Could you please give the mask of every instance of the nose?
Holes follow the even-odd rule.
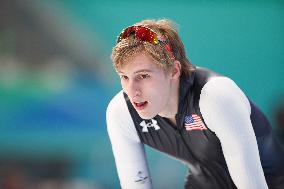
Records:
[[[132,99],[134,99],[140,96],[141,96],[141,91],[139,85],[138,86],[137,82],[130,80],[127,87],[127,92],[126,92],[128,96]]]

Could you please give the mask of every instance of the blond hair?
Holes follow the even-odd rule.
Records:
[[[149,55],[154,61],[157,64],[167,71],[171,69],[173,65],[174,60],[166,49],[163,45],[155,45],[151,43],[137,39],[136,40],[134,36],[130,36],[124,39],[123,39],[114,46],[112,52],[111,58],[116,69],[119,69],[126,62],[130,60],[138,54],[142,54]],[[151,19],[152,20],[144,20],[133,25],[139,26],[143,26],[151,29],[155,32],[160,36],[163,36],[167,38],[172,51],[176,61],[177,59],[181,64],[181,73],[189,73],[195,70],[195,66],[190,63],[186,56],[184,46],[177,32],[176,25],[173,21],[166,19],[155,20]]]

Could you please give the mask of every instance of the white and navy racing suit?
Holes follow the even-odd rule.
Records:
[[[121,186],[124,189],[145,189],[152,188],[151,180],[144,149],[145,144],[184,162],[190,168],[185,185],[185,189],[268,189],[284,189],[284,153],[273,138],[271,129],[267,120],[261,111],[249,100],[235,83],[230,79],[203,68],[196,68],[195,72],[189,75],[182,74],[180,82],[178,113],[176,115],[176,127],[166,118],[157,115],[152,120],[142,120],[129,100],[127,95],[121,91],[111,100],[107,109],[107,127],[114,155]]]

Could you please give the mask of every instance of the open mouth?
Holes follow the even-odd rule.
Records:
[[[149,102],[146,101],[142,102],[134,102],[134,105],[137,110],[141,110],[145,108],[148,103]]]

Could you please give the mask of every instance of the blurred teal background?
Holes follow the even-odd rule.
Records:
[[[105,113],[108,102],[120,89],[119,79],[116,75],[109,57],[119,32],[125,27],[143,19],[152,18],[170,18],[178,23],[181,38],[184,42],[188,56],[193,64],[210,68],[232,78],[265,113],[275,129],[274,107],[283,101],[284,85],[284,1],[227,1],[223,0],[213,1],[190,1],[182,0],[178,1],[160,0],[154,1],[146,0],[142,1],[76,0],[52,0],[48,1],[32,0],[0,0],[0,188],[74,188],[87,189],[91,188],[104,189],[120,188],[109,140],[106,132]],[[155,188],[182,188],[186,170],[182,164],[147,148],[149,162]]]

